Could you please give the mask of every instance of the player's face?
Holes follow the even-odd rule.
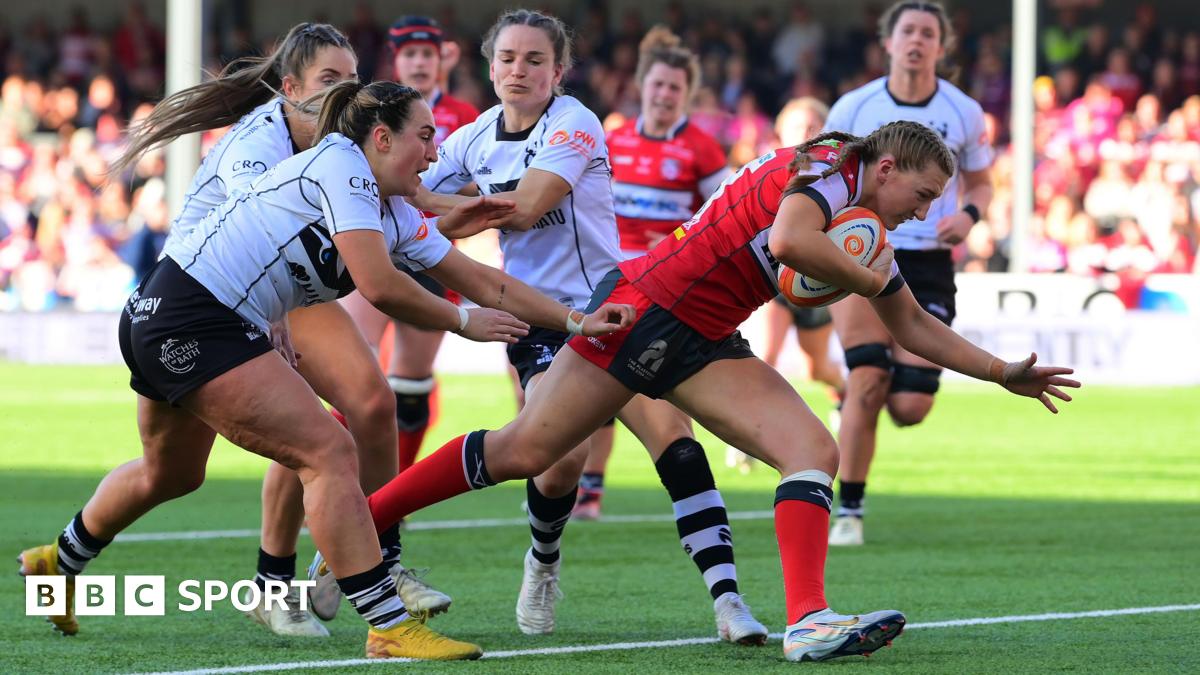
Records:
[[[386,154],[379,155],[384,166],[372,167],[380,185],[381,197],[394,195],[409,196],[416,194],[421,182],[420,175],[433,162],[437,161],[435,136],[436,132],[432,112],[424,101],[415,101],[411,106],[405,128],[399,131],[389,130],[390,145]]]
[[[437,85],[440,65],[440,54],[436,46],[428,42],[416,42],[403,45],[394,55],[394,71],[396,81],[415,89],[428,99],[432,94]]]
[[[877,183],[872,208],[881,218],[888,229],[893,230],[905,221],[913,219],[923,220],[927,215],[932,202],[940,195],[949,179],[934,162],[930,162],[921,170],[898,170],[891,155],[885,155],[877,164],[875,176]]]
[[[304,70],[300,78],[296,79],[289,75],[284,79],[284,94],[294,102],[300,102],[342,81],[357,79],[357,61],[354,53],[350,49],[328,45],[318,49],[312,61]]]
[[[490,67],[490,74],[497,97],[505,104],[532,110],[544,105],[551,97],[553,89],[561,79],[562,66],[556,63],[554,48],[548,36],[541,29],[523,25],[512,25],[501,30],[495,42],[495,50]]]
[[[650,67],[644,78],[641,89],[641,104],[643,117],[654,120],[657,125],[670,127],[675,124],[684,114],[688,91],[688,73],[683,69],[672,67],[658,61]]]
[[[941,43],[941,30],[938,17],[931,13],[915,9],[902,11],[891,34],[883,43],[890,57],[892,67],[909,71],[933,73],[939,60],[944,56],[944,49]]]

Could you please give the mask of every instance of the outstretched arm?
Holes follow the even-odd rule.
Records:
[[[906,285],[894,293],[871,300],[874,309],[897,342],[907,350],[943,367],[983,380],[994,382],[1015,394],[1038,399],[1052,413],[1059,412],[1050,397],[1066,401],[1073,399],[1059,387],[1080,387],[1079,381],[1060,376],[1072,374],[1074,369],[1058,367],[1036,367],[1036,353],[1021,361],[1006,362],[969,342],[920,307]]]
[[[635,309],[629,305],[605,304],[590,315],[585,315],[550,299],[533,288],[500,270],[477,262],[456,249],[452,249],[439,264],[425,272],[447,287],[456,291],[480,305],[509,312],[521,320],[549,329],[588,336],[607,334],[629,326],[635,317]]]

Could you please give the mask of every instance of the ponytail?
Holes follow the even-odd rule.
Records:
[[[183,135],[227,126],[234,123],[256,107],[281,94],[283,76],[300,77],[321,47],[330,46],[352,49],[346,36],[329,24],[301,23],[291,29],[273,52],[267,57],[244,57],[231,62],[213,79],[175,93],[162,100],[149,115],[128,130],[128,147],[113,164],[109,173],[117,173],[133,163],[149,149],[166,144]]]

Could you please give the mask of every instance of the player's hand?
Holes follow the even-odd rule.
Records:
[[[467,324],[458,334],[468,339],[479,342],[503,342],[511,344],[516,343],[520,337],[527,336],[530,326],[507,312],[489,308],[474,308],[467,310],[468,320]]]
[[[1069,402],[1073,398],[1062,390],[1058,387],[1080,388],[1081,383],[1073,379],[1062,377],[1073,373],[1073,369],[1061,367],[1034,367],[1037,360],[1037,353],[1032,353],[1026,360],[1005,363],[999,375],[999,384],[1012,393],[1037,399],[1052,413],[1059,412],[1050,397]]]
[[[286,314],[283,319],[270,325],[269,336],[273,349],[279,353],[291,367],[297,368],[301,355],[295,351],[290,339],[290,329]]]
[[[591,314],[586,315],[582,323],[582,334],[588,337],[604,335],[612,333],[630,326],[636,317],[636,309],[631,305],[606,303]]]
[[[936,226],[937,238],[939,242],[951,245],[956,245],[964,241],[975,224],[970,215],[962,211],[960,211],[939,220]]]
[[[893,262],[894,262],[894,249],[891,244],[885,244],[884,248],[870,265],[869,269],[875,278],[875,282],[872,288],[872,291],[868,297],[875,297],[884,290],[891,279]]]
[[[440,219],[437,227],[446,237],[454,239],[468,237],[487,229],[501,227],[515,213],[516,203],[510,200],[487,197],[477,197],[458,204]]]

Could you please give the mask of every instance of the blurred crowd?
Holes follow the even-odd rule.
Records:
[[[27,25],[0,27],[3,82],[0,91],[0,310],[70,307],[87,310],[117,310],[138,277],[153,263],[171,221],[164,200],[163,153],[151,152],[124,175],[108,176],[109,162],[121,151],[122,131],[163,95],[165,55],[164,29],[148,19],[140,3],[129,2],[115,25],[96,25],[82,6],[59,24],[40,17]],[[1117,28],[1102,21],[1103,11],[1057,10],[1040,16],[1039,76],[1035,85],[1036,216],[1029,229],[1029,265],[1034,271],[1116,275],[1131,294],[1148,273],[1196,271],[1200,205],[1200,26],[1164,26],[1151,3],[1137,5],[1133,20]],[[670,2],[654,17],[632,9],[614,17],[601,0],[592,0],[563,17],[576,31],[575,64],[564,85],[611,126],[638,114],[637,88],[633,78],[639,41],[652,23],[665,23],[702,57],[703,86],[696,92],[691,120],[717,137],[728,150],[730,165],[737,167],[778,144],[774,117],[789,100],[809,96],[831,104],[842,93],[887,73],[886,57],[877,38],[878,9],[867,9],[841,27],[817,23],[805,3],[763,6],[744,19],[712,13],[686,15],[683,2]],[[958,42],[945,75],[982,104],[998,155],[993,171],[997,194],[987,214],[956,253],[962,271],[1007,271],[1010,252],[1012,161],[1008,146],[1011,27],[976,25],[969,9],[960,6],[952,11]],[[453,93],[483,109],[494,103],[475,26],[466,26],[449,6],[434,14],[462,51],[451,78]],[[376,17],[368,5],[358,4],[343,27],[360,56],[360,77],[368,81],[392,76],[385,28],[394,17]],[[207,68],[214,71],[235,57],[265,51],[272,36],[257,36],[226,16],[205,39]],[[205,147],[216,141],[220,132],[205,135]]]

